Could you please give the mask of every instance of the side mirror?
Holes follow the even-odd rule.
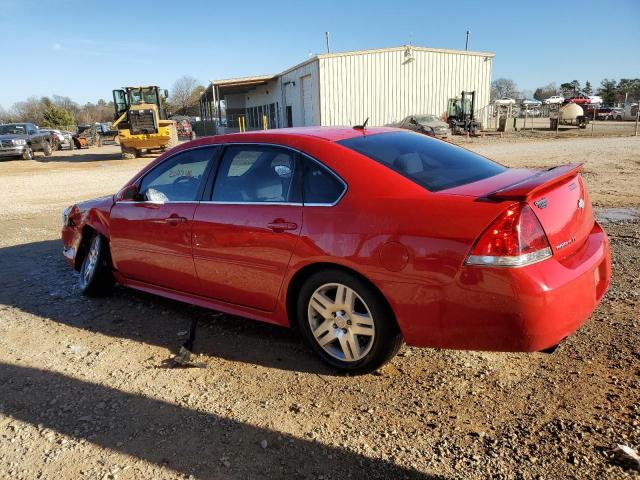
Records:
[[[169,94],[168,90],[166,88],[164,91],[164,97],[167,98],[168,98]]]
[[[141,201],[142,199],[138,186],[134,184],[126,187],[119,192],[116,198],[117,201]]]

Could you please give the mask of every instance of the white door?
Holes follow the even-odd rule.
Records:
[[[312,96],[312,78],[310,74],[301,78],[302,93],[303,115],[303,121],[304,126],[309,126],[313,125]]]

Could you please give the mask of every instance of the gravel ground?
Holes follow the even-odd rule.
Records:
[[[619,209],[600,210],[613,245],[614,283],[590,321],[552,355],[464,352],[405,348],[390,365],[373,375],[359,377],[337,376],[321,365],[292,331],[224,315],[120,288],[109,299],[86,299],[76,292],[76,276],[61,259],[59,238],[60,210],[71,202],[113,192],[150,159],[118,161],[115,147],[60,154],[49,160],[0,163],[0,291],[0,478],[24,479],[43,478],[131,479],[138,478],[292,479],[375,478],[547,479],[640,478],[639,472],[610,453],[617,443],[640,447],[640,363],[638,279],[640,238],[638,182],[639,140],[620,138],[475,142],[470,147],[512,166],[537,166],[586,159],[588,185],[599,206]],[[196,348],[204,368],[172,369],[166,363],[176,352],[194,315],[203,321]]]

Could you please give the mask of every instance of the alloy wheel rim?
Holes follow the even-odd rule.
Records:
[[[310,298],[308,306],[308,321],[315,340],[325,352],[334,358],[346,362],[356,362],[365,357],[370,351],[373,345],[375,337],[375,326],[372,314],[368,306],[355,290],[343,284],[337,283],[328,283],[317,288]]]
[[[97,263],[98,259],[99,247],[99,241],[97,236],[92,242],[89,251],[87,255],[85,266],[83,273],[83,278],[85,285],[89,282],[95,270]]]

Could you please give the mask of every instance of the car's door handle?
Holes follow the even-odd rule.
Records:
[[[268,224],[267,227],[275,232],[282,232],[288,230],[296,230],[298,227],[296,223],[277,220],[273,222]]]
[[[165,222],[169,224],[174,226],[187,221],[187,218],[175,215],[171,215],[171,216],[165,219]]]

